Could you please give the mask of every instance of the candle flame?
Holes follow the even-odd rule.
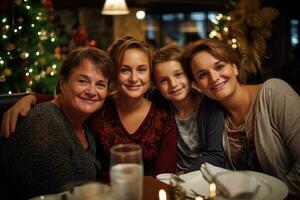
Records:
[[[216,184],[215,183],[211,183],[209,186],[210,196],[209,194],[210,198],[215,198],[216,196]]]
[[[164,189],[160,189],[159,192],[159,200],[167,200],[167,198],[166,191]]]

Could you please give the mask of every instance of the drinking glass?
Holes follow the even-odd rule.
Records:
[[[142,149],[140,145],[134,144],[119,144],[114,146],[110,150],[110,177],[112,189],[112,194],[114,199],[119,200],[119,199],[126,200],[142,200],[143,190],[143,166]]]

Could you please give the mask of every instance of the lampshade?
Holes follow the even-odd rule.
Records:
[[[105,2],[101,13],[104,15],[124,15],[129,13],[129,11],[125,0],[106,0]]]

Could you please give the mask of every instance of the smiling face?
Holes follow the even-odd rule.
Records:
[[[180,62],[174,61],[166,61],[156,64],[155,63],[154,69],[154,73],[153,73],[155,81],[155,82],[161,93],[164,97],[172,102],[178,102],[184,100],[188,95],[191,89],[191,85],[189,80],[184,71]]]
[[[118,67],[117,72],[117,84],[116,82],[117,89],[120,95],[126,98],[143,98],[150,85],[150,63],[148,55],[143,51],[139,49],[135,48],[131,48],[126,50],[124,54],[123,60],[120,67]]]
[[[217,59],[207,52],[205,51],[201,51],[194,55],[191,61],[191,70],[195,81],[197,85],[204,93],[204,94],[213,99],[220,101],[224,101],[232,96],[238,84],[237,77],[238,73],[237,66],[233,64],[227,63],[218,59]]]
[[[88,59],[85,59],[76,67],[72,69],[68,78],[60,80],[60,88],[61,92],[59,95],[61,100],[60,103],[64,110],[67,110],[68,113],[77,113],[84,116],[88,116],[94,112],[102,106],[107,95],[108,81],[107,77],[103,73],[100,69],[95,66],[95,64]]]

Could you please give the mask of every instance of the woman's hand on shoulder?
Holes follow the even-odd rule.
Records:
[[[4,113],[3,118],[1,125],[1,135],[2,135],[7,138],[8,137],[12,134],[11,133],[15,132],[15,130],[17,122],[19,116],[22,117],[26,116],[31,109],[31,106],[36,103],[36,97],[33,95],[27,95],[23,97],[20,100]]]

